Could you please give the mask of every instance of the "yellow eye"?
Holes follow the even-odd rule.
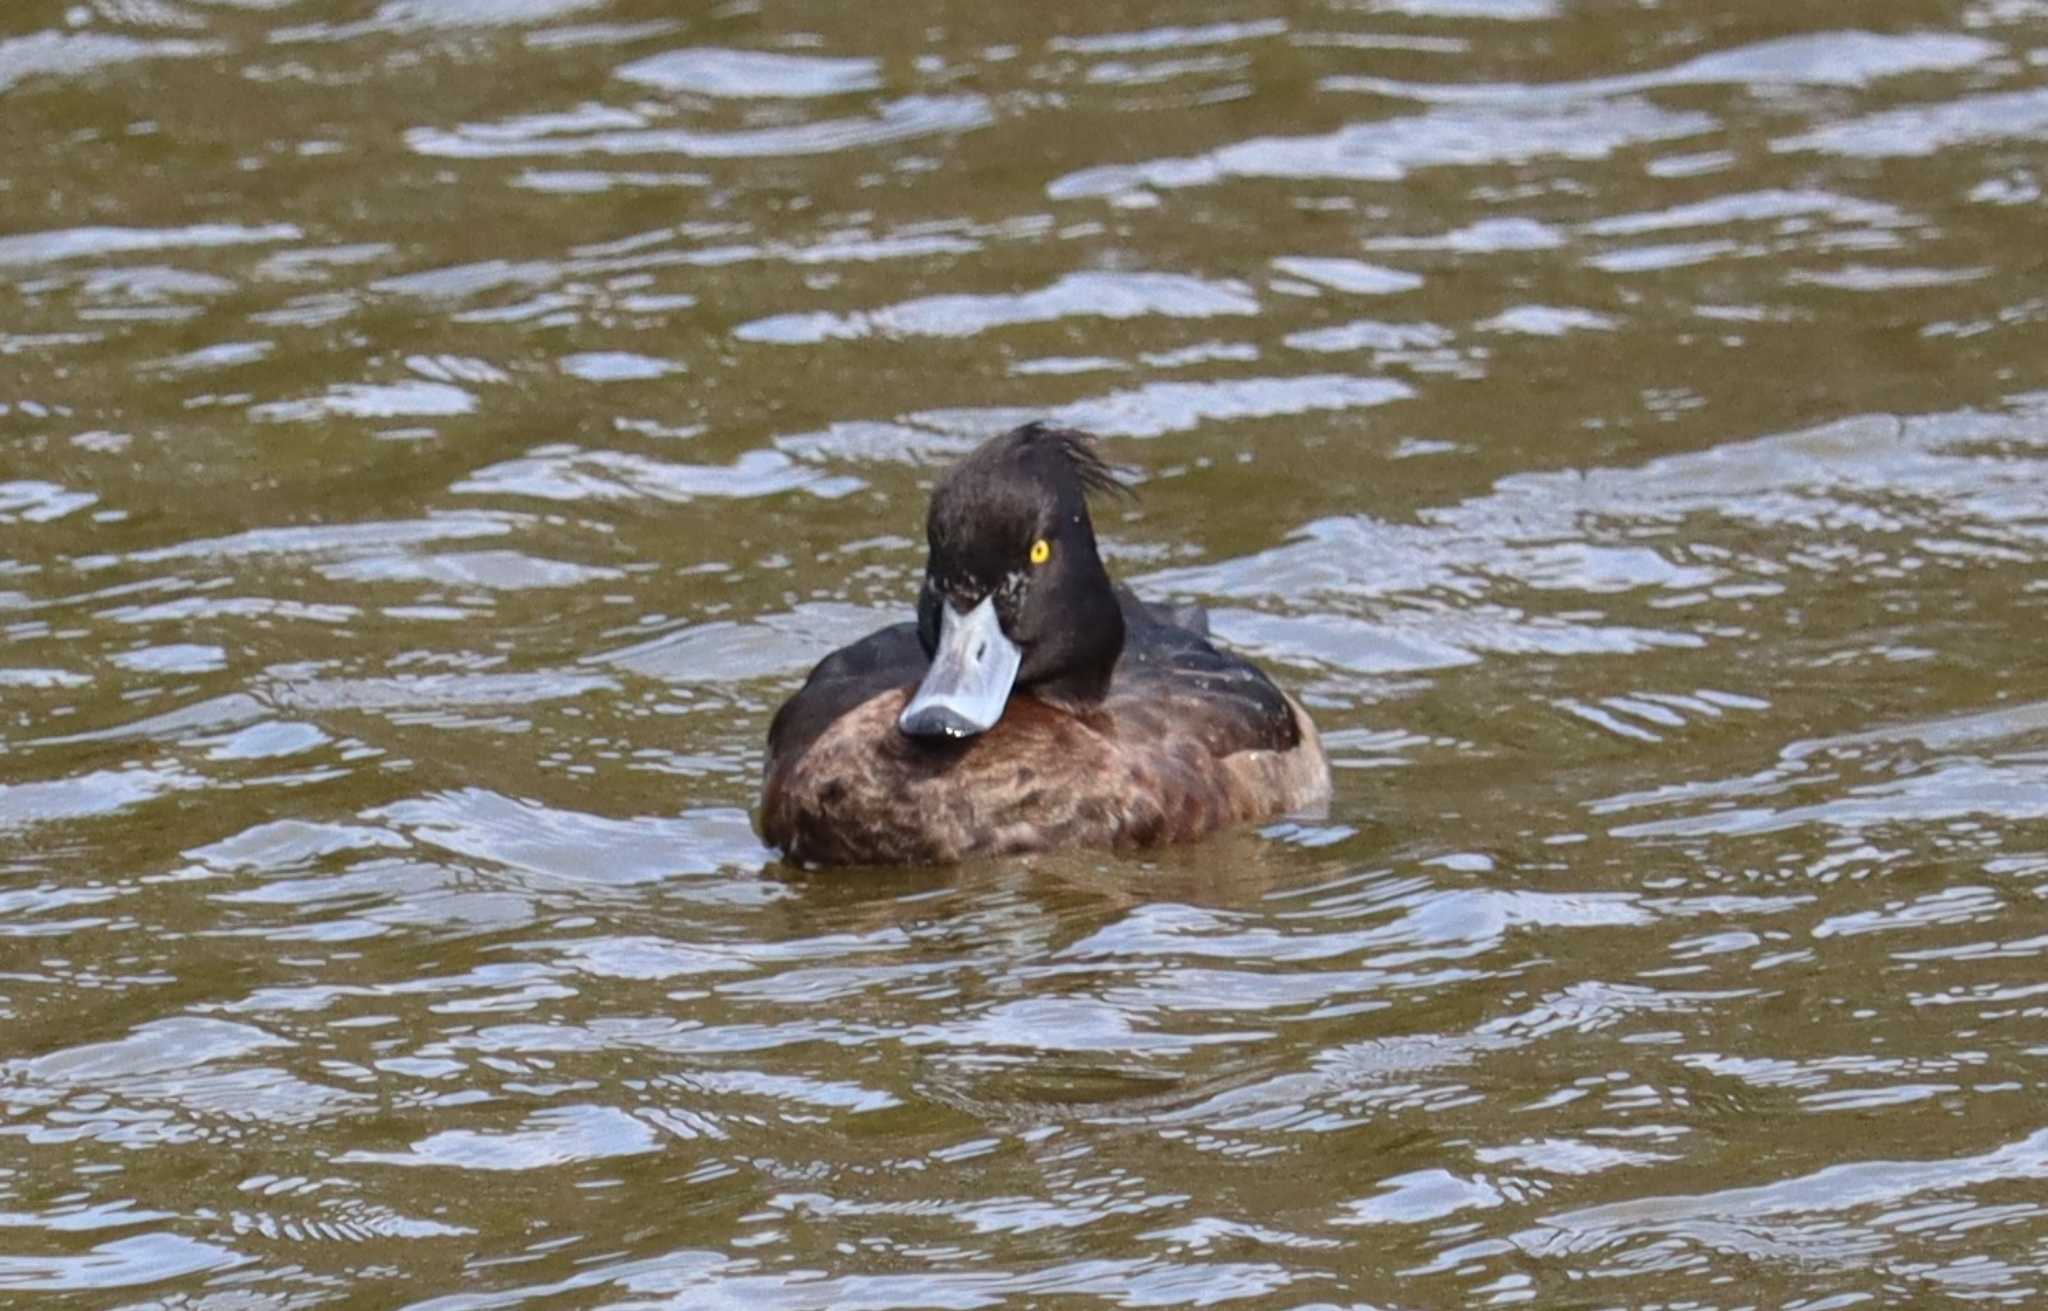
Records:
[[[1051,556],[1051,546],[1046,539],[1041,538],[1034,541],[1029,552],[1030,562],[1034,565],[1043,565]]]

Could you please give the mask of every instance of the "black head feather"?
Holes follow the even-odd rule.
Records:
[[[1133,497],[1086,433],[1038,422],[1016,428],[982,444],[942,476],[934,490],[927,527],[934,563],[943,583],[970,582],[989,589],[1020,566],[1034,538],[1073,538],[1091,559],[1097,551],[1086,500],[1091,493]]]
[[[1133,490],[1118,478],[1115,469],[1102,458],[1093,436],[1075,429],[1056,428],[1042,421],[1034,421],[1012,431],[1002,441],[1016,443],[1018,447],[1044,451],[1051,458],[1063,461],[1085,494],[1113,495],[1128,500],[1136,499]]]
[[[964,613],[984,597],[994,596],[1005,633],[1025,651],[1017,686],[1077,701],[1100,700],[1123,642],[1124,625],[1109,577],[1100,558],[1086,499],[1092,493],[1132,497],[1086,433],[1033,422],[985,442],[943,475],[935,488],[926,526],[930,552],[920,604],[920,635],[928,652],[935,649],[940,603],[950,603]],[[1042,564],[1031,559],[1035,544],[1047,545]]]

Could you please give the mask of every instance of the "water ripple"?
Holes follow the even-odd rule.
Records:
[[[1627,146],[1699,135],[1713,129],[1716,121],[1706,114],[1665,112],[1640,99],[1628,98],[1592,107],[1567,106],[1509,110],[1481,106],[1437,109],[1419,116],[1351,125],[1325,135],[1258,138],[1228,145],[1206,155],[1090,168],[1053,180],[1046,192],[1054,200],[1117,195],[1139,187],[1170,189],[1212,185],[1230,178],[1309,179],[1393,182],[1425,168],[1526,162],[1549,157],[1596,159]]]
[[[638,114],[623,113],[603,126],[515,121],[493,125],[463,125],[451,130],[421,127],[406,132],[408,147],[423,156],[462,159],[565,157],[593,154],[615,157],[668,154],[705,159],[781,158],[835,153],[929,136],[970,131],[988,126],[995,118],[986,100],[980,96],[907,97],[879,104],[873,117],[832,119],[791,126],[724,131],[655,126]]]
[[[951,295],[924,298],[873,311],[844,316],[822,313],[780,315],[743,324],[734,331],[738,339],[790,345],[814,344],[829,339],[855,339],[872,335],[967,337],[999,327],[1084,317],[1118,320],[1150,315],[1189,318],[1256,314],[1258,305],[1241,285],[1216,283],[1180,275],[1079,273],[1067,275],[1037,292],[996,296]]]
[[[832,58],[735,49],[695,48],[672,51],[627,63],[616,71],[619,77],[666,90],[718,97],[815,97],[878,89],[881,85],[878,60],[858,58]]]

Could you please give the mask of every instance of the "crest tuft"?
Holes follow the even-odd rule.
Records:
[[[1117,477],[1117,471],[1099,453],[1094,436],[1078,430],[1055,427],[1043,421],[1034,421],[1015,430],[1009,435],[1020,450],[1048,455],[1062,463],[1073,475],[1085,494],[1116,495],[1126,500],[1135,500],[1135,491]]]

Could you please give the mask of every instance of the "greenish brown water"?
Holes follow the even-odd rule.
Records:
[[[1079,7],[738,3],[690,11],[633,0],[20,0],[0,26],[0,1299],[128,1307],[1687,1306],[2034,1305],[2047,1281],[2048,672],[2038,653],[2048,587],[2048,9],[2039,4],[1571,5],[1549,0]],[[1196,601],[1315,709],[1338,766],[1334,813],[1135,861],[1090,854],[846,879],[785,869],[749,825],[767,717],[820,653],[907,609],[933,473],[984,435],[1041,415],[1095,429],[1141,491],[1102,523],[1115,568],[1149,596]]]

